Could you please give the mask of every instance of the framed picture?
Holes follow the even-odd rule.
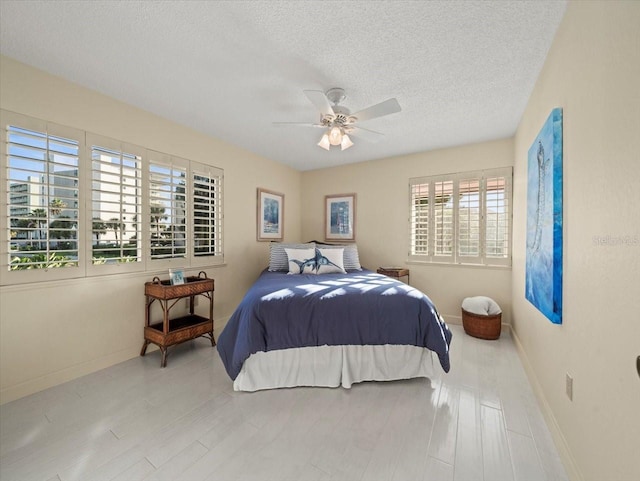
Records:
[[[257,241],[282,241],[284,229],[284,194],[283,194],[259,188],[257,190]]]
[[[177,285],[184,284],[185,282],[183,269],[179,268],[170,268],[169,270],[169,274],[170,284],[173,285]]]
[[[355,241],[355,225],[356,193],[347,194],[329,195],[325,196],[325,240],[338,240]]]
[[[527,220],[525,297],[530,302],[553,323],[562,324],[563,250],[563,136],[562,128],[563,117],[561,108],[554,108],[528,151],[527,198]]]

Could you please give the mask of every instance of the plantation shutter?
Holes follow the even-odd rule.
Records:
[[[434,247],[433,252],[434,257],[440,261],[444,261],[447,259],[453,259],[454,251],[454,230],[453,181],[439,181],[433,183],[433,188],[432,217],[434,225],[433,234]]]
[[[48,279],[68,278],[77,275],[81,254],[80,236],[78,226],[80,214],[79,201],[79,159],[83,135],[77,131],[16,114],[9,114],[5,133],[3,154],[6,167],[6,179],[5,183],[7,207],[0,226],[7,234],[3,243],[1,264],[4,272],[11,272],[13,278],[23,281],[33,277],[36,272]]]
[[[204,263],[208,264],[222,262],[223,243],[222,226],[223,219],[222,210],[223,195],[222,186],[223,177],[221,169],[193,162],[191,171],[193,208],[191,221],[192,231],[194,264]]]
[[[90,249],[92,256],[91,266],[98,266],[101,271],[139,270],[137,264],[142,262],[142,155],[143,149],[91,135],[87,135],[87,142],[91,158],[91,222]]]
[[[223,247],[223,189],[224,171],[216,167],[156,152],[120,141],[0,109],[1,140],[0,151],[0,208],[0,286],[133,272],[157,272],[166,266],[200,270],[224,263]]]
[[[164,260],[169,262],[173,259],[186,259],[187,253],[186,243],[187,227],[187,172],[188,162],[178,158],[153,152],[149,162],[149,207],[148,213],[149,223],[150,259],[155,260]],[[177,263],[183,265],[184,261]]]
[[[424,183],[419,181],[410,184],[410,197],[411,201],[410,214],[410,222],[411,226],[410,235],[410,243],[409,256],[424,256],[429,255],[429,204],[429,183]]]
[[[485,200],[485,226],[486,248],[485,255],[489,263],[496,264],[509,265],[511,256],[510,251],[511,213],[510,198],[511,200],[511,172],[509,168],[509,172],[504,175],[496,176],[491,176],[486,179]]]
[[[457,185],[458,191],[456,198],[458,218],[457,217],[458,239],[458,247],[457,252],[459,260],[463,262],[479,262],[481,254],[481,197],[480,193],[481,183],[481,178],[467,178],[459,181]]]
[[[486,265],[510,265],[511,260],[510,247],[511,215],[510,206],[512,174],[511,167],[481,171],[409,179],[410,205],[410,235],[409,256],[410,260],[440,263]]]

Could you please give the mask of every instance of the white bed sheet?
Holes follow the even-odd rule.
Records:
[[[256,353],[250,356],[244,363],[241,371],[234,381],[233,386],[235,391],[254,391],[277,388],[303,386],[338,387],[350,388],[352,384],[365,381],[385,381],[433,376],[434,370],[432,351],[422,347],[394,345],[364,345],[326,346],[297,348]]]

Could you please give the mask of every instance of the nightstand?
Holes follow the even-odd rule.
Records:
[[[407,278],[407,284],[410,284],[410,270],[405,268],[393,267],[380,267],[377,269],[377,273],[381,274],[400,280],[400,278],[405,277]]]

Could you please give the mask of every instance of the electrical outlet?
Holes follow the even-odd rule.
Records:
[[[573,379],[568,372],[567,374],[566,372],[566,394],[569,399],[569,400],[573,401]]]

